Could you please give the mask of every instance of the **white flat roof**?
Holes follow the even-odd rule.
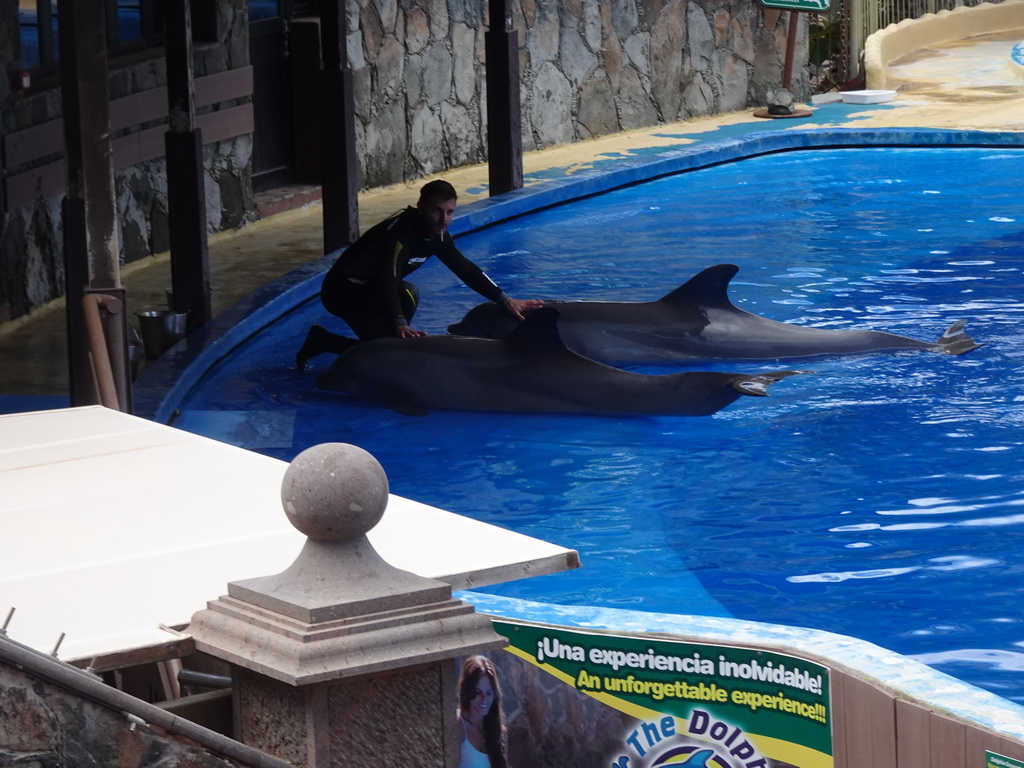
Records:
[[[49,654],[63,635],[58,654],[65,661],[83,661],[177,639],[160,626],[182,626],[209,601],[226,593],[228,582],[279,573],[291,564],[306,539],[290,525],[280,503],[280,487],[288,463],[100,406],[0,415],[0,627],[14,608],[6,633],[14,640]],[[381,521],[368,536],[381,555],[392,565],[464,589],[578,567],[577,552],[393,495]]]

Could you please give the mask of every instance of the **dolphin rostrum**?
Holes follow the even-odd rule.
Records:
[[[692,364],[700,361],[808,358],[906,350],[924,350],[959,355],[981,346],[963,331],[964,321],[955,322],[936,342],[927,342],[881,331],[811,328],[772,320],[739,309],[727,298],[728,285],[739,269],[733,264],[711,266],[656,302],[545,302],[545,306],[556,308],[561,314],[557,325],[563,341],[573,352],[609,364]],[[471,309],[461,321],[449,327],[449,334],[503,339],[519,322],[504,309],[491,302]]]
[[[545,308],[533,312],[504,340],[439,335],[407,339],[385,338],[359,343],[345,351],[318,380],[318,387],[384,403],[398,412],[420,415],[428,408],[510,412],[708,415],[717,412],[743,395],[766,396],[769,384],[802,371],[781,371],[753,374],[697,371],[655,375],[630,372],[607,366],[570,351],[560,339],[556,325],[557,310]]]

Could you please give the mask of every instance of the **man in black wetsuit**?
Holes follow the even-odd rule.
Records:
[[[391,336],[413,338],[427,334],[410,326],[418,304],[418,289],[404,278],[417,269],[434,254],[466,285],[489,300],[503,305],[513,315],[521,320],[523,311],[543,306],[542,300],[515,300],[503,292],[483,271],[460,252],[447,230],[455,211],[457,195],[453,185],[436,179],[422,187],[417,207],[409,207],[372,227],[343,252],[325,276],[321,291],[321,301],[329,312],[345,321],[362,341]],[[302,371],[311,358],[325,352],[341,353],[357,341],[333,333],[319,325],[313,325],[296,357],[296,366]]]

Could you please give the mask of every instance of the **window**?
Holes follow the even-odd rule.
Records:
[[[108,49],[112,53],[161,43],[164,26],[164,3],[160,0],[108,0],[107,6],[108,14]]]
[[[250,22],[255,22],[277,17],[281,15],[278,6],[278,0],[250,0],[248,7],[248,15]]]
[[[57,0],[19,0],[18,20],[20,28],[21,48],[21,68],[30,69],[40,67],[52,67],[58,59],[57,10]]]
[[[165,0],[104,0],[107,13],[107,43],[109,56],[149,47],[163,46]],[[20,32],[22,69],[55,69],[59,59],[58,0],[19,0],[18,17]],[[216,4],[210,0],[205,2],[193,3],[192,14],[193,39],[197,41],[216,40]]]

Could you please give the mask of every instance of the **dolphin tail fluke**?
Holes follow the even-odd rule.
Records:
[[[983,345],[977,342],[963,330],[966,320],[960,320],[953,324],[942,335],[936,343],[936,351],[947,354],[956,355],[962,355]]]
[[[795,375],[812,373],[811,371],[801,370],[787,370],[749,375],[738,374],[732,384],[733,389],[743,395],[763,397],[768,396],[768,387],[772,384],[785,378]]]

